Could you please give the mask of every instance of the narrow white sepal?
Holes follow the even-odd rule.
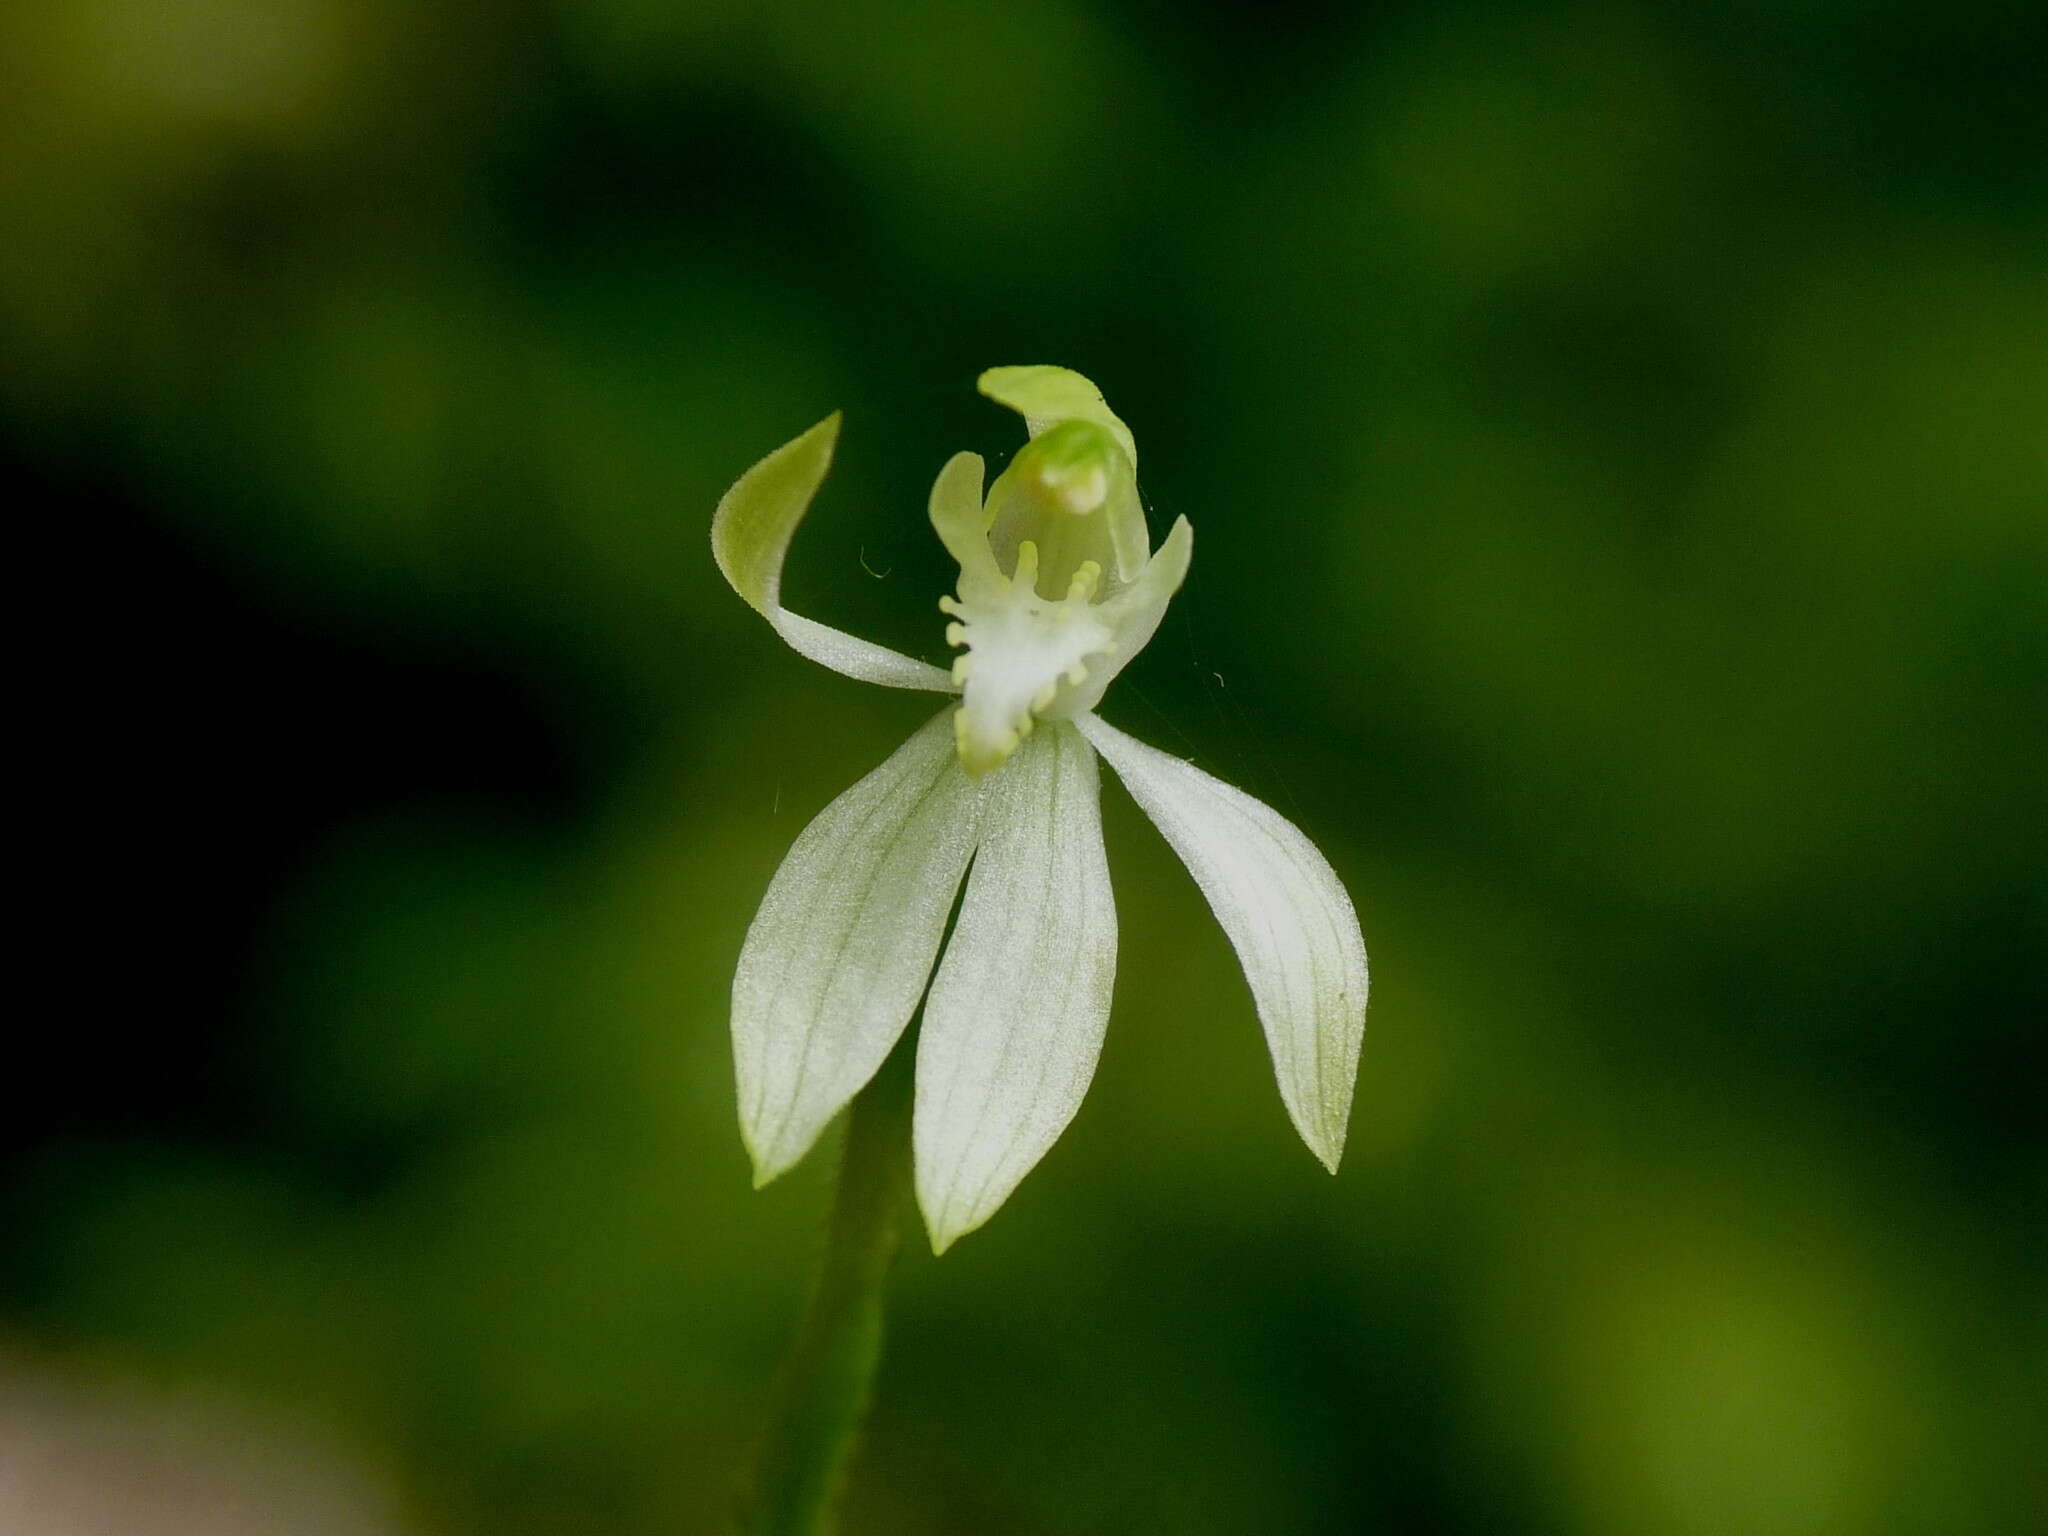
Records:
[[[742,1134],[754,1164],[757,1186],[777,1177],[805,1154],[831,1119],[871,1077],[905,1028],[929,977],[955,895],[975,845],[984,791],[968,780],[956,759],[950,708],[927,723],[883,764],[831,803],[799,836],[768,888],[747,935],[734,978],[732,1028]]]
[[[714,514],[711,537],[715,561],[733,589],[769,622],[785,641],[802,655],[848,677],[890,687],[948,693],[960,691],[946,671],[790,611],[780,603],[781,577],[789,545],[830,467],[841,420],[837,412],[750,467],[721,499]]]
[[[1292,1122],[1311,1151],[1334,1173],[1344,1144],[1365,1020],[1368,984],[1366,952],[1352,903],[1326,860],[1301,832],[1263,803],[1178,759],[1146,745],[1091,715],[1075,722],[1106,759],[1191,872],[1240,957],[1267,1040],[1280,1092]]]
[[[1095,1070],[1110,1006],[1116,954],[1116,919],[1100,825],[1099,778],[1095,752],[1068,721],[1040,726],[990,779],[981,840],[957,924],[927,1001],[918,1046],[913,1137],[917,1195],[935,1253],[988,1220],[1075,1116]]]
[[[956,693],[960,690],[946,670],[808,618],[783,607],[767,615],[779,636],[801,655],[845,676],[886,687],[940,693]]]

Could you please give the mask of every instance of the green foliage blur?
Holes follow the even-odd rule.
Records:
[[[18,536],[16,587],[59,600],[25,655],[58,844],[38,876],[48,930],[20,983],[0,1258],[0,1342],[11,1357],[222,1394],[341,1445],[435,1534],[718,1532],[804,1296],[832,1155],[756,1195],[734,1127],[724,1001],[752,905],[796,831],[931,707],[809,668],[722,586],[706,547],[711,506],[740,469],[840,406],[841,460],[791,560],[797,611],[939,660],[948,569],[922,514],[930,477],[953,450],[1014,451],[1014,420],[972,393],[984,366],[1054,361],[1093,376],[1137,433],[1155,536],[1183,513],[1198,531],[1189,586],[1104,715],[1268,800],[1318,840],[1359,904],[1377,983],[1349,1155],[1331,1181],[1288,1130],[1233,958],[1190,881],[1117,789],[1106,791],[1123,952],[1103,1070],[1076,1125],[998,1218],[941,1261],[908,1253],[848,1533],[1570,1533],[1574,1536],[1944,1536],[2031,1531],[2048,1501],[2048,1122],[2048,168],[2047,15],[2034,0],[1297,4],[924,0],[12,0],[0,16],[0,469]]]

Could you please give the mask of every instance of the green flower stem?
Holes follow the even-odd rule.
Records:
[[[856,1436],[868,1410],[882,1346],[887,1278],[901,1235],[910,1182],[909,1123],[914,1047],[908,1035],[851,1105],[824,1255],[808,1311],[788,1362],[782,1401],[765,1439],[740,1527],[745,1536],[829,1536],[836,1526],[835,1510]]]

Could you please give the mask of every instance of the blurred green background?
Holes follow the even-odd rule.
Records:
[[[751,909],[794,833],[930,707],[803,664],[720,584],[706,542],[717,495],[753,459],[843,405],[843,451],[788,576],[798,611],[936,658],[949,572],[922,516],[930,475],[957,448],[1009,454],[1015,421],[971,391],[987,364],[1055,361],[1091,374],[1138,433],[1155,533],[1184,513],[1200,533],[1188,588],[1104,714],[1265,798],[1316,837],[1359,904],[1377,981],[1349,1157],[1333,1182],[1292,1138],[1227,944],[1156,834],[1108,791],[1123,962],[1103,1070],[1078,1122],[998,1219],[943,1260],[908,1254],[849,1533],[1565,1533],[1604,1536],[2033,1532],[2048,1501],[2048,1119],[2048,796],[2048,26],[2038,0],[1639,4],[598,0],[11,0],[0,16],[0,462],[34,621],[20,653],[32,927],[15,998],[0,1287],[0,1428],[48,1425],[29,1389],[217,1397],[324,1446],[404,1511],[328,1528],[506,1536],[717,1531],[804,1294],[832,1158],[753,1194],[731,1108],[725,992]],[[168,1529],[140,1495],[115,1536]],[[310,1530],[281,1499],[252,1530]],[[9,1536],[70,1529],[16,1507]]]

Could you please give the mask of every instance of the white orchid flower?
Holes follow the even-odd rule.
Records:
[[[930,520],[961,571],[956,595],[941,599],[949,644],[964,649],[950,673],[794,614],[779,603],[785,551],[829,467],[841,419],[835,414],[750,468],[721,500],[711,529],[715,558],[732,587],[801,654],[858,680],[960,696],[806,827],[770,884],[739,957],[732,995],[740,1126],[760,1186],[794,1165],[886,1059],[923,999],[912,1122],[916,1194],[935,1253],[988,1220],[1073,1119],[1093,1075],[1110,1007],[1118,931],[1099,816],[1099,751],[1188,867],[1241,959],[1290,1119],[1310,1150],[1334,1173],[1344,1142],[1367,1004],[1368,963],[1353,906],[1328,863],[1302,833],[1264,804],[1113,727],[1093,713],[1110,682],[1150,639],[1188,568],[1193,534],[1184,517],[1152,551],[1137,493],[1134,438],[1089,380],[1061,367],[993,368],[978,381],[982,393],[1024,415],[1031,439],[983,497],[983,460],[961,452],[942,469],[930,495]],[[940,949],[962,878],[967,890],[942,959]]]

